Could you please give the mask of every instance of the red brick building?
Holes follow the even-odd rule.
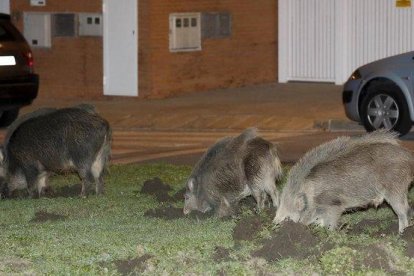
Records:
[[[138,97],[163,97],[223,87],[235,87],[277,81],[277,0],[262,0],[258,1],[240,0],[225,0],[221,1],[201,0],[196,1],[184,0],[133,0],[136,8],[135,15],[137,34],[137,49],[136,84]],[[42,28],[50,33],[50,37],[45,40],[30,39],[35,59],[35,68],[41,80],[39,97],[67,97],[98,98],[113,94],[104,92],[105,60],[120,55],[123,51],[105,51],[105,39],[112,34],[109,24],[117,25],[123,21],[122,16],[114,21],[112,14],[120,0],[92,0],[85,1],[71,0],[12,0],[10,4],[10,13],[15,24],[24,32],[26,37],[38,34],[32,15],[40,15],[50,19],[41,22]],[[85,35],[79,26],[82,15],[87,20],[94,20],[94,15],[102,15],[95,23],[108,24],[101,34]],[[185,27],[193,27],[194,31],[188,40],[188,35],[180,33]],[[131,35],[135,35],[134,29]]]

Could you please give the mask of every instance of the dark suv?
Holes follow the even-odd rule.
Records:
[[[38,75],[33,73],[33,56],[28,44],[22,35],[12,23],[9,15],[0,13],[0,126],[8,126],[17,118],[19,110],[22,106],[31,104],[38,94],[39,80]]]

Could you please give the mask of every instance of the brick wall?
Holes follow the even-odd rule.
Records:
[[[276,81],[277,71],[277,0],[224,0],[220,1],[202,0],[139,0],[138,14],[139,34],[139,96],[144,97],[162,97],[223,87],[234,87]],[[103,97],[103,48],[102,37],[77,37],[73,38],[53,38],[51,49],[34,49],[35,67],[41,78],[39,97],[70,97],[93,98]],[[197,52],[171,53],[168,48],[169,14],[179,12],[214,12],[217,11],[228,11],[232,17],[232,34],[230,38],[218,39],[206,39],[202,41],[202,50]],[[102,0],[47,0],[47,7],[31,7],[28,0],[12,0],[11,11],[15,23],[22,29],[23,25],[23,11],[61,12],[102,12]]]
[[[149,22],[150,28],[150,63],[152,64],[149,83],[151,88],[145,95],[153,97],[160,97],[222,87],[234,87],[276,81],[277,71],[277,0],[269,0],[252,1],[248,0],[225,0],[221,1],[201,0],[196,1],[188,0],[146,0],[150,2]],[[202,41],[202,50],[195,52],[170,53],[168,47],[168,19],[170,13],[181,12],[213,12],[216,11],[226,11],[231,13],[232,19],[232,38],[218,39],[207,39]]]
[[[103,88],[102,84],[103,76],[103,60],[102,37],[52,37],[52,47],[45,49],[33,48],[35,64],[35,70],[40,76],[40,84],[39,97],[58,97],[73,98],[77,97],[86,98],[96,98],[102,95]],[[44,7],[31,7],[28,0],[12,0],[11,3],[11,13],[14,23],[23,31],[23,11],[48,12],[81,12],[102,13],[102,0],[89,0],[85,1],[71,0],[47,0],[47,5]]]

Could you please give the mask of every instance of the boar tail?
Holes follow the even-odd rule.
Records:
[[[283,170],[281,164],[280,157],[279,159],[278,152],[276,146],[272,144],[271,151],[272,160],[273,164],[275,179],[277,181],[281,180],[283,176]]]
[[[103,156],[105,156],[105,161],[104,159],[105,165],[105,170],[108,171],[108,167],[111,157],[111,153],[112,135],[112,130],[108,123],[107,126],[107,132],[104,138],[103,147]]]
[[[257,128],[253,127],[251,127],[246,129],[239,135],[239,137],[237,138],[244,140],[242,141],[247,141],[252,139],[256,137],[257,137],[258,134],[256,133],[258,132]]]
[[[237,149],[241,147],[247,143],[248,141],[254,139],[256,136],[257,138],[257,128],[252,127],[246,129],[238,136],[233,139],[229,145],[229,148],[233,149]]]
[[[392,131],[384,130],[386,129],[381,129],[376,131],[357,137],[351,139],[350,142],[351,145],[357,145],[355,146],[374,144],[378,143],[383,144],[388,144],[399,145],[398,134],[398,133]]]

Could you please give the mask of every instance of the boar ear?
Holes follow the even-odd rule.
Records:
[[[193,192],[194,190],[194,180],[192,177],[188,182],[188,188],[190,192]]]
[[[306,209],[308,204],[306,195],[302,193],[295,199],[295,206],[297,210],[301,212],[305,210]]]
[[[4,160],[4,147],[2,146],[0,146],[0,164],[3,164]]]

